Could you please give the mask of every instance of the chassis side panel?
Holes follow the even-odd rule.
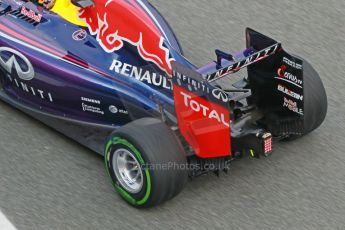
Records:
[[[2,90],[0,90],[0,99],[19,110],[38,120],[57,131],[99,154],[104,155],[104,143],[106,139],[117,127],[97,124],[89,122],[85,122],[77,120],[54,115],[26,106],[11,98]]]

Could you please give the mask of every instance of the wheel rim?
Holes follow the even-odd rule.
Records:
[[[139,193],[143,186],[143,176],[141,166],[138,161],[135,157],[133,153],[126,149],[120,148],[115,151],[112,159],[113,167],[114,172],[118,181],[124,189],[131,193]]]

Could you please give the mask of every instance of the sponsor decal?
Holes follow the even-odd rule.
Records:
[[[291,59],[289,59],[285,57],[283,57],[283,62],[288,65],[296,69],[301,70],[302,70],[303,66],[302,65],[290,60]]]
[[[34,71],[33,67],[31,63],[24,55],[17,51],[13,49],[6,47],[0,47],[0,65],[4,68],[7,73],[12,74],[13,67],[17,74],[20,79],[23,80],[28,81],[33,79],[35,74]],[[10,55],[10,57],[6,60],[5,61],[4,56],[6,53]],[[24,64],[25,66],[22,65]]]
[[[93,7],[80,8],[78,14],[79,18],[85,22],[91,34],[94,35],[101,46],[106,52],[111,53],[119,50],[123,47],[125,42],[137,47],[138,53],[144,60],[152,62],[171,76],[172,71],[171,62],[175,59],[170,58],[170,50],[164,46],[165,40],[160,30],[145,11],[138,3],[136,0],[123,0],[113,1],[95,0]]]
[[[72,34],[72,38],[76,41],[80,41],[84,40],[87,36],[87,32],[83,29],[81,29],[76,31]]]
[[[192,99],[192,96],[189,95],[181,91],[181,95],[183,96],[184,102],[185,107],[192,109],[193,111],[197,113],[201,113],[204,117],[211,119],[214,119],[220,123],[226,126],[226,127],[230,127],[230,123],[229,121],[225,121],[225,117],[226,117],[224,113],[219,113],[215,110],[210,109],[209,107],[200,103],[195,100]]]
[[[35,22],[40,23],[42,18],[42,15],[41,14],[37,14],[32,10],[30,10],[23,6],[21,9],[21,14],[24,15],[29,18],[35,21]]]
[[[282,46],[278,43],[276,44],[271,46],[265,49],[251,55],[245,59],[236,63],[233,64],[225,68],[223,68],[216,72],[208,75],[206,77],[207,80],[211,82],[219,79],[227,75],[238,71],[242,68],[259,61],[275,53]]]
[[[81,100],[84,102],[86,102],[100,105],[101,103],[101,101],[99,100],[89,98],[85,97],[81,97]]]
[[[229,102],[228,94],[222,90],[218,88],[212,90],[212,95],[217,99],[222,101],[226,103]]]
[[[155,86],[170,90],[172,90],[173,86],[171,79],[164,76],[148,70],[143,69],[126,63],[122,63],[121,61],[117,60],[113,60],[113,61],[109,69],[110,70],[122,75],[128,77],[134,78],[142,82]]]
[[[127,111],[123,109],[118,109],[116,106],[112,105],[110,106],[109,107],[109,111],[114,114],[120,113],[123,114],[128,114],[128,111]]]
[[[7,74],[7,78],[11,81],[9,82],[15,83],[16,87],[21,90],[34,96],[36,96],[42,99],[43,100],[47,100],[50,102],[54,102],[52,95],[50,92],[47,92],[41,89],[36,88],[32,86],[31,86],[25,82],[17,80],[16,78],[12,78],[10,74]]]
[[[277,71],[278,76],[283,78],[287,68],[286,65],[282,65]]]
[[[98,114],[104,115],[104,111],[102,111],[102,109],[98,107],[85,104],[86,103],[82,103],[82,110],[85,112],[97,113]]]
[[[228,94],[221,89],[212,87],[206,82],[204,82],[202,78],[198,79],[196,79],[192,78],[180,73],[181,72],[174,71],[173,74],[175,80],[178,86],[182,86],[182,87],[187,89],[191,92],[195,92],[202,95],[202,94],[207,95],[212,99],[217,102],[221,102],[221,104],[227,104],[229,101]]]
[[[289,110],[294,112],[300,115],[304,115],[303,109],[298,108],[297,102],[294,101],[285,97],[284,98],[284,102],[283,106],[289,109]]]
[[[280,84],[278,86],[278,91],[279,91],[285,94],[298,100],[303,101],[304,96],[299,94],[300,93],[295,93],[295,92]]]
[[[300,88],[303,88],[303,80],[302,80],[296,76],[291,73],[287,72],[287,68],[286,65],[282,65],[277,71],[277,73],[279,77],[274,77],[277,79],[279,79],[287,82]]]
[[[54,101],[51,93],[34,87],[26,82],[33,79],[35,75],[34,69],[31,63],[24,55],[17,51],[13,49],[6,47],[0,47],[0,65],[7,73],[6,75],[8,80],[12,83],[14,83],[17,88],[25,92],[38,97],[43,100],[47,100],[51,102]],[[3,56],[10,57],[6,60]],[[19,79],[15,78],[18,77]]]
[[[112,105],[113,106],[109,106],[109,110],[110,112],[115,114],[119,112],[118,111],[117,107]]]

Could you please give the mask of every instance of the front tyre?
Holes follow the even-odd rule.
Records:
[[[111,134],[105,146],[105,163],[106,169],[113,183],[116,190],[121,196],[126,201],[133,206],[139,208],[145,208],[157,205],[174,197],[183,189],[188,177],[186,157],[180,143],[170,128],[159,120],[151,118],[144,118],[130,123],[122,127]]]

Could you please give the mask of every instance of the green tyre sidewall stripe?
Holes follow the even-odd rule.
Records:
[[[146,178],[147,184],[146,188],[146,192],[143,198],[139,200],[134,199],[131,195],[120,186],[115,183],[111,177],[109,163],[110,165],[110,155],[111,151],[110,150],[113,145],[123,145],[127,147],[134,153],[138,160],[140,164],[144,165],[146,163],[145,162],[139,151],[134,147],[131,143],[124,139],[119,137],[112,137],[107,143],[105,147],[105,158],[104,156],[106,170],[116,190],[125,200],[133,205],[139,205],[137,206],[143,205],[147,202],[151,194],[151,179],[149,169],[144,170]]]

